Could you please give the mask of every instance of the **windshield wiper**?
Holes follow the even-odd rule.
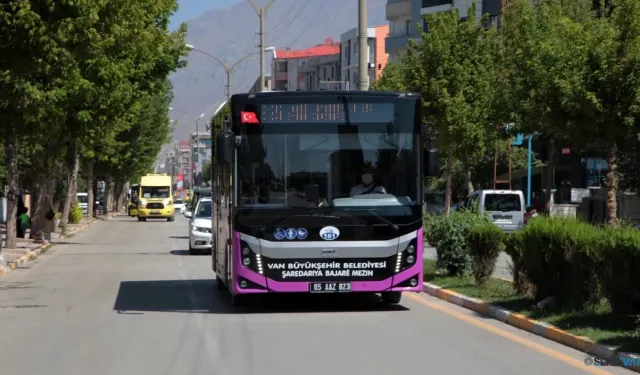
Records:
[[[376,213],[371,209],[361,209],[368,212],[378,219],[382,222],[386,224],[390,227],[395,231],[398,232],[399,230],[399,226],[388,220]],[[358,209],[348,208],[350,209],[345,209],[345,211],[353,211]]]

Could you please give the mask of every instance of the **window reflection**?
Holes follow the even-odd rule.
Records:
[[[419,189],[418,152],[417,138],[412,134],[413,124],[408,124],[406,130],[392,123],[381,123],[350,125],[338,124],[301,124],[297,129],[291,124],[272,124],[261,126],[247,126],[240,131],[243,141],[238,150],[239,205],[245,207],[258,207],[377,206],[383,202],[394,202],[393,205],[409,205],[420,204]]]

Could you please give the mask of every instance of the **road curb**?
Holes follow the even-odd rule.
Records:
[[[16,269],[22,267],[38,258],[38,257],[46,252],[56,244],[54,243],[44,243],[37,248],[30,251],[29,252],[13,261],[7,262],[6,266],[0,266],[0,278],[5,276]],[[60,239],[66,239],[83,230],[84,230],[101,219],[93,219],[91,221],[71,230],[64,235],[60,235]],[[117,216],[117,213],[107,215],[107,219],[113,217]]]
[[[614,365],[623,366],[623,359],[636,364],[640,363],[640,355],[622,352],[617,352],[614,348],[595,343],[586,337],[576,336],[544,322],[531,319],[525,316],[481,300],[463,295],[451,290],[445,289],[433,284],[425,282],[423,286],[423,291],[432,296],[461,307],[465,308],[520,329],[548,339],[583,352],[590,355],[610,361]],[[640,366],[624,366],[624,368],[640,373]]]

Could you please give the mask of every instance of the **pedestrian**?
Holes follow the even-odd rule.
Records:
[[[25,238],[26,233],[27,229],[29,229],[31,222],[31,220],[28,214],[28,209],[24,206],[20,215],[18,219],[19,231],[19,238]]]

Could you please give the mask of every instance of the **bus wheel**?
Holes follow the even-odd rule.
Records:
[[[397,304],[401,301],[402,293],[400,292],[383,292],[385,293],[381,293],[382,298],[382,302],[387,305],[393,304]]]

